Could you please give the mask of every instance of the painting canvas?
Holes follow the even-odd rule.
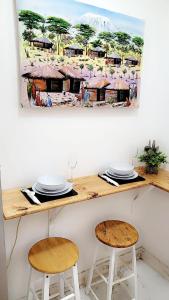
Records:
[[[115,107],[129,107],[134,108],[139,106],[139,97],[141,73],[142,57],[144,41],[144,21],[133,17],[107,10],[78,1],[74,0],[64,0],[60,1],[52,0],[16,0],[19,32],[21,102],[22,107],[34,107],[36,108],[45,107],[54,109],[74,107],[90,108],[94,110],[95,108],[102,109],[105,107],[112,109]]]

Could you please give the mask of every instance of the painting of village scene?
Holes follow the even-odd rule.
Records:
[[[17,0],[17,12],[19,28],[21,91],[21,103],[22,107],[44,107],[56,109],[60,107],[75,107],[98,108],[129,107],[134,108],[139,106],[139,97],[142,59],[144,40],[144,22],[138,19],[103,9],[74,0],[64,0],[60,1],[52,0],[24,0]]]

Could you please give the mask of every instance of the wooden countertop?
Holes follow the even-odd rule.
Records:
[[[140,175],[144,177],[145,181],[138,182],[134,183],[125,184],[118,187],[113,186],[109,184],[105,181],[100,178],[96,175],[93,176],[81,177],[74,180],[74,188],[78,193],[78,195],[66,198],[59,199],[44,203],[40,205],[31,205],[21,192],[19,188],[15,189],[4,190],[2,194],[3,202],[3,209],[4,219],[7,220],[39,212],[62,206],[92,199],[121,192],[126,191],[137,188],[146,186],[151,184],[164,190],[169,192],[169,171],[160,170],[158,175],[150,175],[144,174],[143,170],[140,167],[138,170]]]
[[[152,185],[163,190],[167,192],[169,192],[169,171],[162,169],[160,169],[158,174],[157,175],[155,174],[146,174],[144,173],[144,169],[142,168],[137,168],[137,170],[141,176],[142,176],[150,181]]]

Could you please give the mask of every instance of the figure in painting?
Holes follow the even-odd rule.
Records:
[[[36,103],[36,86],[33,81],[32,86],[32,97],[34,101]],[[36,105],[36,104],[35,104],[35,105]]]
[[[84,95],[84,104],[85,104],[89,103],[90,99],[90,93],[86,88]]]
[[[36,94],[35,103],[36,106],[42,106],[42,102],[41,99],[39,90]]]
[[[84,96],[85,92],[84,83],[82,80],[81,87],[81,104],[83,104]]]
[[[32,93],[32,84],[29,80],[28,82],[27,85],[27,93],[30,105],[31,105]]]
[[[49,94],[47,94],[46,105],[46,107],[52,107],[52,100]]]

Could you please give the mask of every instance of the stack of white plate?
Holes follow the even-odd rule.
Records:
[[[46,196],[60,196],[68,193],[72,190],[73,186],[73,184],[65,180],[64,177],[60,176],[42,176],[38,178],[36,182],[32,187],[33,191],[38,194]]]
[[[124,180],[129,180],[134,179],[138,177],[138,173],[134,170],[134,166],[129,164],[121,163],[118,163],[111,165],[105,172],[107,176],[117,179]]]

